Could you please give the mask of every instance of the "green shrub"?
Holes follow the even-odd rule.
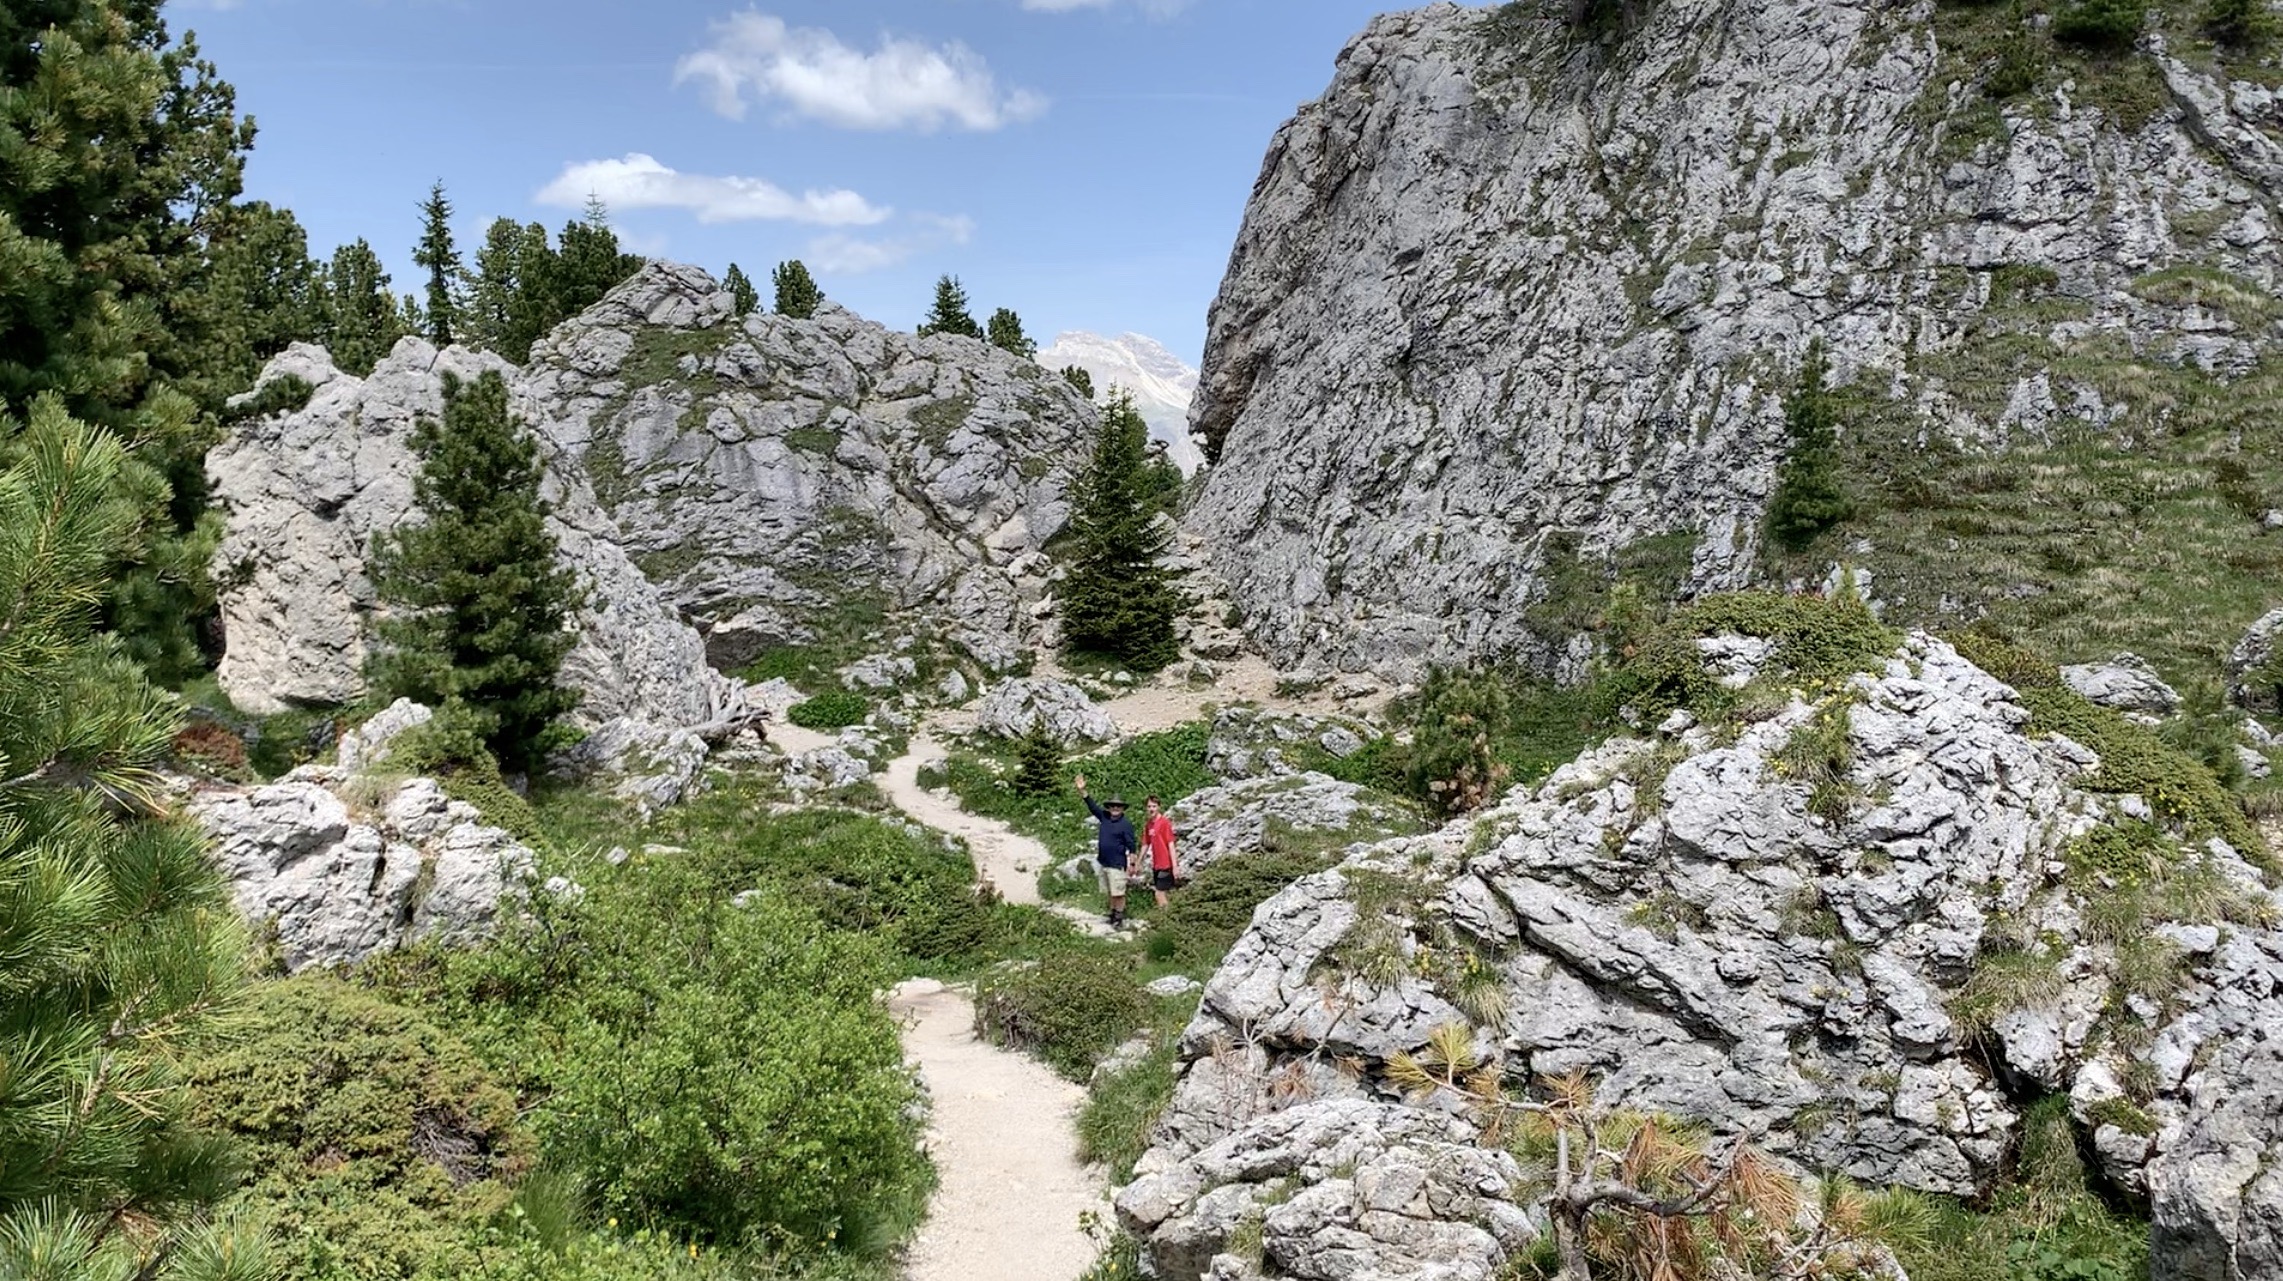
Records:
[[[2275,33],[2276,18],[2267,0],[2208,0],[2203,17],[2204,31],[2217,43],[2239,51],[2255,50],[2269,41]]]
[[[402,734],[391,746],[388,769],[435,777],[449,796],[474,806],[488,822],[526,841],[537,839],[541,827],[528,801],[508,785],[495,758],[486,746],[482,723],[461,705],[449,701],[431,720]]]
[[[1149,1148],[1149,1135],[1171,1100],[1175,1083],[1174,1065],[1179,1039],[1178,1027],[1161,1032],[1149,1054],[1108,1075],[1090,1090],[1077,1122],[1080,1160],[1089,1163],[1101,1163],[1108,1168],[1113,1186],[1131,1182],[1134,1162]]]
[[[820,731],[834,731],[863,723],[870,710],[869,702],[861,695],[850,691],[836,690],[822,693],[793,706],[787,712],[787,719],[797,726]]]
[[[2101,51],[2118,51],[2128,49],[2138,40],[2147,18],[2147,0],[2074,0],[2053,15],[2052,31],[2056,40],[2082,48]]]
[[[1137,985],[1130,963],[1121,956],[1090,952],[1072,952],[993,972],[978,984],[975,1006],[976,1033],[988,1042],[1032,1052],[1069,1079],[1083,1082],[1101,1059],[1144,1023],[1150,1012],[1151,998]]]
[[[422,1016],[328,977],[305,976],[260,987],[239,1029],[189,1055],[196,1115],[201,1125],[239,1140],[253,1178],[241,1199],[273,1224],[276,1244],[293,1276],[352,1277],[365,1281],[443,1274],[466,1263],[472,1233],[509,1201],[509,1185],[532,1164],[537,1144],[518,1122],[516,1097],[478,1065],[467,1047]]]
[[[1048,731],[1042,717],[1017,744],[1017,769],[1013,779],[1014,790],[1026,796],[1042,797],[1060,793],[1064,787],[1061,746]]]
[[[2131,721],[2114,710],[2095,705],[2073,691],[2058,687],[2020,689],[2021,700],[2032,712],[2031,732],[2062,735],[2098,753],[2101,767],[2082,782],[2093,791],[2138,794],[2164,816],[2181,824],[2193,838],[2221,837],[2251,859],[2266,860],[2266,846],[2235,799],[2203,763],[2167,744],[2153,731]]]
[[[1193,973],[1209,973],[1247,927],[1257,906],[1299,879],[1328,867],[1332,860],[1322,855],[1264,853],[1232,856],[1210,864],[1171,899],[1166,909],[1155,917],[1146,944],[1151,960],[1174,963]]]
[[[306,406],[314,393],[314,386],[297,375],[286,374],[270,380],[237,404],[226,407],[218,417],[226,425],[283,414],[297,412]]]
[[[2054,1096],[2034,1104],[2024,1114],[2014,1180],[1999,1189],[1979,1208],[1937,1198],[1931,1230],[1923,1239],[1901,1243],[1896,1256],[1913,1281],[2135,1281],[2148,1275],[2148,1224],[2112,1212],[2089,1187],[2066,1096]]]
[[[1441,668],[1430,675],[1420,695],[1412,744],[1408,753],[1406,783],[1411,793],[1444,814],[1457,815],[1494,801],[1513,772],[1494,750],[1498,731],[1505,724],[1510,706],[1505,683],[1496,676]]]

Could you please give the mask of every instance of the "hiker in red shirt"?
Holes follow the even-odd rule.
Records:
[[[1162,811],[1158,796],[1152,795],[1146,798],[1146,819],[1143,836],[1143,844],[1149,854],[1156,905],[1161,908],[1167,905],[1169,891],[1174,888],[1176,879],[1175,834],[1171,819]]]

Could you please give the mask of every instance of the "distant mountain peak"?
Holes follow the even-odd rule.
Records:
[[[1166,443],[1171,457],[1186,475],[1202,464],[1202,453],[1188,435],[1188,406],[1197,386],[1198,372],[1153,337],[1129,331],[1114,338],[1086,331],[1065,331],[1038,354],[1038,360],[1052,369],[1075,365],[1091,375],[1098,394],[1107,395],[1112,385],[1128,390],[1151,429],[1152,438]]]

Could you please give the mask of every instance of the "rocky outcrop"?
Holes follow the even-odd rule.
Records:
[[[287,970],[347,964],[415,942],[468,943],[490,935],[504,906],[524,893],[533,868],[532,852],[503,830],[485,824],[476,808],[448,797],[432,778],[388,779],[324,766],[305,766],[273,784],[249,789],[212,789],[194,795],[188,810],[207,832],[238,909],[254,926],[272,935]]]
[[[2060,669],[2061,678],[2068,687],[2094,703],[2122,711],[2162,717],[2176,711],[2182,702],[2178,692],[2165,683],[2150,664],[2132,653],[2120,653],[2108,662],[2065,666]]]
[[[996,669],[1014,665],[1033,637],[1027,606],[1045,592],[1045,544],[1068,519],[1062,496],[1097,419],[1061,378],[978,341],[897,334],[829,305],[808,322],[759,313],[736,319],[729,295],[698,269],[654,263],[540,343],[523,370],[493,356],[406,339],[364,379],[340,373],[319,350],[298,345],[274,361],[264,380],[294,373],[316,388],[304,408],[239,426],[208,458],[216,498],[230,518],[216,566],[228,646],[219,677],[235,703],[252,713],[356,701],[376,598],[362,567],[373,537],[408,518],[415,461],[408,446],[415,419],[440,412],[442,375],[499,371],[511,384],[513,407],[540,443],[561,557],[589,589],[562,679],[584,695],[575,722],[608,738],[680,757],[662,736],[735,724],[746,714],[738,683],[716,674],[774,646],[809,641],[843,620],[902,610]],[[679,769],[636,774],[633,789],[655,795],[679,788]]]
[[[2034,734],[2018,695],[1930,636],[1914,635],[1886,666],[1819,697],[1715,726],[1673,716],[1654,740],[1614,740],[1468,823],[1366,847],[1266,902],[1212,979],[1183,1041],[1179,1084],[1142,1170],[1173,1171],[1301,1101],[1349,1099],[1394,1106],[1381,1066],[1450,1023],[1471,1027],[1476,1057],[1514,1078],[1587,1071],[1608,1103],[1695,1117],[1804,1168],[1960,1195],[1987,1191],[2003,1174],[2025,1100],[2064,1092],[2107,1178],[2156,1207],[2159,1278],[2246,1279],[2266,1275],[2283,1246],[2275,1169],[2283,1127],[2264,1078],[2283,1027],[2281,896],[2234,849],[2207,834],[2160,836],[2147,799],[2090,790],[2099,757],[2071,739]],[[1153,1235],[1211,1208],[1151,1216],[1136,1203],[1127,1218]],[[1184,1234],[1205,1228],[1174,1226],[1175,1258],[1195,1260]]]
[[[2251,626],[2232,651],[2227,666],[2230,698],[2245,709],[2271,716],[2283,715],[2283,665],[2277,662],[2283,646],[2283,609],[2277,609],[2261,618]]]
[[[1377,796],[1362,786],[1313,773],[1265,777],[1204,789],[1176,802],[1169,812],[1179,835],[1179,855],[1184,872],[1193,874],[1227,857],[1287,848],[1330,849],[1416,832],[1420,824],[1414,812]]]
[[[1008,678],[986,692],[975,710],[979,730],[1008,739],[1021,738],[1040,725],[1056,742],[1066,745],[1106,743],[1118,737],[1117,725],[1080,689],[1066,682],[1041,678]]]
[[[705,637],[714,664],[734,669],[771,647],[811,640],[838,610],[906,611],[931,621],[988,668],[1015,666],[1032,632],[1027,606],[1045,593],[1045,545],[1069,519],[1064,494],[1087,453],[1098,415],[1059,375],[974,339],[897,333],[828,303],[809,321],[762,312],[735,318],[729,295],[697,268],[655,263],[536,346],[520,384],[536,428],[582,468],[621,545]]]
[[[1629,31],[1580,37],[1559,5],[1434,6],[1379,18],[1341,54],[1331,86],[1272,140],[1211,318],[1192,426],[1217,455],[1192,516],[1252,633],[1281,664],[1412,674],[1428,662],[1514,656],[1560,672],[1576,625],[1551,598],[1564,582],[1624,560],[1687,590],[1748,581],[1784,437],[1780,404],[1810,340],[1823,340],[1839,379],[1881,402],[1898,452],[1917,451],[1923,434],[1979,445],[2162,424],[2170,403],[2086,375],[2105,361],[2150,361],[2230,379],[2278,349],[2263,311],[2214,304],[2221,295],[2266,299],[2283,279],[2274,232],[2283,153],[2267,87],[2213,80],[2201,58],[2147,52],[1996,102],[1976,84],[1995,62],[1965,7],[1844,0],[1660,0]],[[1995,597],[2018,586],[2009,581],[1964,585]],[[1850,431],[1879,419],[1858,405]]]
[[[1307,771],[1312,760],[1347,758],[1362,750],[1375,731],[1361,722],[1300,712],[1242,706],[1224,709],[1216,715],[1207,742],[1207,766],[1217,777],[1230,782],[1286,776]]]

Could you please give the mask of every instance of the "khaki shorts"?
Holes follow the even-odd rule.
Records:
[[[1108,897],[1117,897],[1126,894],[1128,880],[1127,869],[1097,864],[1098,878],[1102,892]]]

